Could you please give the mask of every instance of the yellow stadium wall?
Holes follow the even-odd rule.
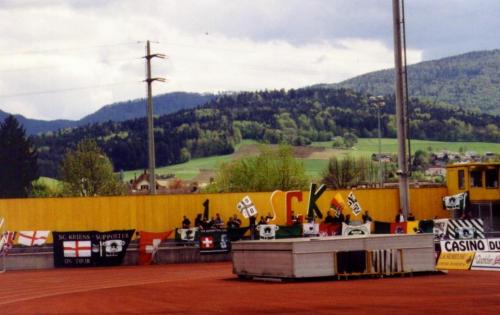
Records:
[[[199,194],[177,195],[101,197],[69,198],[0,199],[0,216],[5,218],[5,229],[13,231],[28,230],[70,231],[93,230],[103,231],[117,229],[133,229],[157,232],[179,227],[184,214],[193,222],[196,214],[203,212],[203,201],[210,199],[210,217],[219,212],[224,220],[236,213],[244,221],[243,225],[248,224],[236,210],[236,205],[244,196],[249,195],[259,211],[259,217],[272,211],[270,200],[271,192],[245,193]],[[359,189],[353,190],[364,211],[368,210],[375,221],[393,221],[399,207],[398,189]],[[446,195],[446,188],[419,188],[410,190],[411,210],[418,219],[446,218],[450,215],[442,209],[441,198]],[[317,204],[325,216],[331,200],[336,193],[340,193],[345,200],[350,190],[335,191],[329,190],[324,192],[317,202]],[[285,224],[285,193],[277,193],[274,198],[277,217],[275,224]],[[302,203],[293,198],[292,207],[296,214],[306,214],[309,192],[303,192]],[[351,213],[351,220],[361,220],[361,214],[357,218]],[[343,213],[349,214],[350,210]]]

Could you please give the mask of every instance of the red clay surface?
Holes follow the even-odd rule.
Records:
[[[500,272],[475,271],[451,272],[447,275],[436,275],[398,278],[315,281],[278,283],[243,281],[233,276],[231,263],[211,263],[207,264],[192,264],[75,269],[60,269],[37,271],[10,271],[0,275],[0,314],[263,314],[416,314],[421,315],[440,314],[500,314]]]

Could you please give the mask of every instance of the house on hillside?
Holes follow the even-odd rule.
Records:
[[[198,189],[197,184],[181,180],[177,178],[172,174],[165,176],[158,176],[156,179],[156,188],[157,194],[187,193],[196,192]],[[149,174],[148,170],[144,170],[144,172],[140,176],[133,179],[129,181],[129,194],[148,194],[150,189]]]

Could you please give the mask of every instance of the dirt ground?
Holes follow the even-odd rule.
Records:
[[[276,283],[240,280],[232,274],[232,263],[212,263],[208,264],[189,264],[150,266],[141,267],[137,266],[77,269],[59,269],[36,271],[10,271],[0,275],[0,314],[376,314],[500,314],[500,273],[481,271],[455,271],[445,275],[436,275],[375,279],[307,281]]]

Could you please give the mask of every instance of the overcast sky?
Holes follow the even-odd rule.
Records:
[[[167,77],[168,83],[154,83],[154,94],[181,91],[212,92],[304,87],[312,84],[338,82],[360,74],[393,66],[392,40],[392,9],[390,0],[164,0],[153,1],[117,0],[69,0],[63,1],[39,0],[0,0],[0,110],[40,119],[79,119],[107,104],[145,96],[144,75],[144,39],[155,40],[151,51],[168,54],[168,60],[153,60],[153,75]],[[478,50],[500,48],[499,27],[500,0],[406,0],[408,59],[412,63]]]

